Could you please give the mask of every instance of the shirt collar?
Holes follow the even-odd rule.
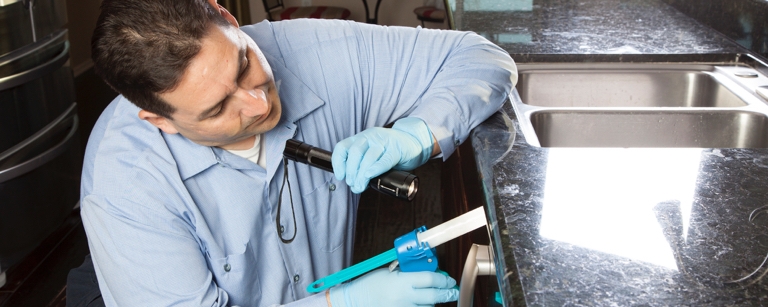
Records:
[[[219,160],[212,147],[204,146],[195,143],[184,137],[180,134],[168,134],[161,132],[173,156],[178,168],[179,174],[183,181],[218,163]]]
[[[241,31],[250,36],[257,44],[267,60],[273,71],[278,91],[282,101],[283,113],[282,120],[289,123],[294,123],[298,120],[324,104],[324,101],[315,94],[300,78],[306,76],[301,72],[295,73],[286,66],[282,50],[285,49],[278,42],[277,37],[282,34],[276,33],[272,23],[266,20],[256,24],[240,27]]]
[[[294,123],[316,109],[322,106],[325,102],[320,98],[298,77],[289,69],[284,65],[281,56],[264,51],[264,54],[272,69],[279,95],[281,100],[283,113],[282,120],[290,123]]]

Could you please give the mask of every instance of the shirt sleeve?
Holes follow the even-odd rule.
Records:
[[[107,306],[227,306],[227,293],[217,288],[207,267],[206,261],[196,240],[190,235],[185,235],[183,231],[174,231],[178,224],[173,221],[177,218],[168,219],[168,215],[158,210],[146,210],[146,207],[126,199],[110,201],[102,197],[91,195],[84,198],[81,214],[89,242],[89,247],[97,274],[100,290]],[[136,210],[124,209],[141,207],[145,210]]]
[[[217,286],[209,269],[204,255],[199,244],[180,219],[158,210],[152,210],[131,200],[110,201],[95,195],[88,195],[83,201],[81,214],[88,237],[90,249],[100,289],[106,306],[231,306],[227,292]],[[323,292],[282,306],[290,307],[328,307]],[[141,206],[142,210],[121,210],[117,208],[136,208]]]
[[[365,48],[369,61],[373,63],[369,78],[371,95],[365,106],[371,109],[377,108],[381,101],[394,100],[395,106],[392,121],[405,116],[416,117],[425,121],[438,142],[445,160],[466,137],[470,131],[499,109],[508,96],[517,79],[516,68],[508,53],[475,33],[415,28],[392,27],[384,30],[373,27],[361,26],[361,38],[369,48]],[[379,118],[370,118],[367,120],[377,122]],[[374,115],[378,112],[367,112]]]
[[[438,141],[445,159],[467,138],[469,131],[497,111],[507,98],[517,80],[516,66],[507,52],[475,33],[406,27],[385,27],[345,21],[302,21],[289,23],[274,23],[280,50],[287,66],[304,80],[333,109],[334,117],[342,117],[335,124],[353,123],[340,132],[345,137],[370,127],[386,125],[406,116],[416,117],[425,121]]]
[[[279,54],[286,67],[302,78],[335,112],[336,125],[342,125],[339,137],[343,138],[371,127],[383,126],[403,117],[410,116],[417,117],[425,121],[440,145],[445,160],[467,136],[469,131],[498,110],[509,95],[517,79],[517,68],[508,53],[481,36],[471,32],[452,31],[404,27],[388,27],[336,20],[295,20],[297,21],[272,23],[278,47],[274,52]]]

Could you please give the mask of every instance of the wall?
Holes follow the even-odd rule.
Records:
[[[68,22],[65,26],[69,29],[68,37],[70,44],[70,63],[75,76],[79,76],[83,72],[92,67],[90,44],[91,36],[95,27],[95,24],[98,17],[101,0],[67,0],[67,6]]]
[[[378,24],[383,25],[395,25],[416,27],[415,26],[422,25],[413,12],[414,9],[423,5],[423,0],[381,0],[378,17]],[[365,8],[361,0],[285,0],[286,7],[291,6],[302,6],[303,3],[309,3],[309,5],[347,7],[351,12],[351,19],[360,22],[365,22],[366,18]],[[257,22],[266,19],[266,14],[262,0],[251,0],[250,5],[252,22]],[[446,28],[446,24],[434,23],[425,23],[425,27],[430,28]],[[369,9],[372,17],[376,4],[376,0],[367,0]]]

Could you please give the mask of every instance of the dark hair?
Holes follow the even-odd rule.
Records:
[[[229,26],[229,22],[220,15],[218,8],[213,7],[205,0],[103,0],[101,10],[92,39],[92,54],[95,72],[104,79],[106,83],[140,108],[168,118],[175,112],[174,108],[160,98],[158,94],[172,90],[177,86],[184,72],[192,58],[197,55],[201,47],[201,40],[212,25]]]

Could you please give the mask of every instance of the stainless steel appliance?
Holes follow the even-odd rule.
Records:
[[[0,287],[4,282],[8,268],[16,264],[41,243],[51,232],[57,228],[77,204],[82,155],[77,133],[78,125],[72,73],[69,64],[69,45],[67,39],[67,30],[63,28],[66,21],[65,0],[0,0]]]

